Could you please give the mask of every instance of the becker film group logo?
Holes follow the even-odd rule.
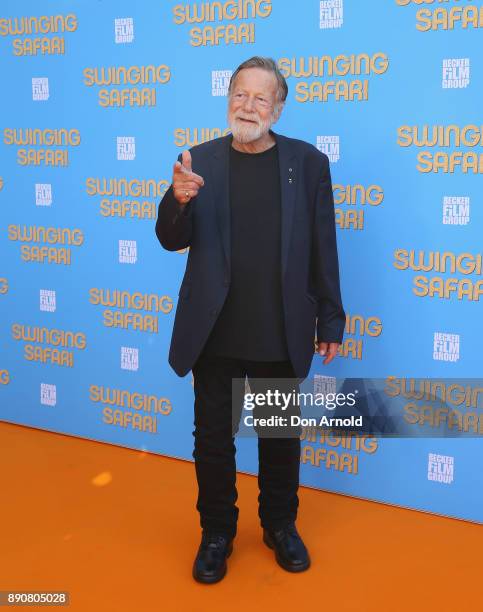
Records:
[[[335,163],[339,161],[340,157],[340,139],[338,135],[318,135],[317,138],[316,145],[317,149],[327,155],[331,163]]]
[[[433,345],[433,359],[440,361],[455,362],[459,360],[460,354],[460,335],[458,334],[439,332],[434,332]]]
[[[319,7],[319,25],[320,29],[333,29],[342,27],[343,23],[343,0],[320,0]]]
[[[121,360],[120,367],[125,370],[132,371],[137,371],[139,368],[139,348],[121,346]]]
[[[443,59],[442,66],[442,89],[461,88],[466,88],[470,82],[470,58],[455,58],[453,59]]]
[[[132,17],[128,17],[124,18],[114,18],[114,24],[115,44],[124,44],[133,42],[134,38],[134,23]]]
[[[428,471],[427,476],[428,480],[445,484],[452,484],[454,477],[454,456],[450,456],[433,453],[428,453]]]
[[[52,202],[52,185],[49,183],[35,183],[35,200],[36,206],[51,206]]]
[[[211,86],[212,96],[218,97],[221,96],[227,96],[228,92],[229,85],[232,74],[232,70],[212,70],[211,75]]]
[[[39,302],[40,311],[49,312],[56,312],[56,291],[54,290],[40,289],[40,304]]]
[[[49,82],[48,78],[44,77],[33,77],[32,80],[32,97],[33,101],[44,101],[49,99]]]
[[[135,264],[137,261],[137,240],[125,240],[119,239],[118,244],[119,251],[118,255],[119,259],[119,263],[130,264]]]
[[[130,160],[134,160],[136,152],[135,143],[135,137],[131,136],[117,136],[117,160],[121,160],[125,161]]]
[[[470,198],[467,196],[443,196],[443,208],[442,223],[445,225],[467,225],[470,220]]]
[[[40,392],[40,402],[42,405],[55,406],[57,402],[57,389],[55,384],[41,383]]]

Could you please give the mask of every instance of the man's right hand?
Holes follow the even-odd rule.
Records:
[[[197,195],[200,188],[204,185],[204,181],[202,177],[192,171],[192,163],[190,151],[186,150],[182,154],[182,164],[178,161],[174,164],[172,184],[173,186],[173,192],[176,199],[181,205],[187,204],[191,199]]]

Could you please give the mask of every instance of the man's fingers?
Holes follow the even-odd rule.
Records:
[[[328,343],[324,342],[318,342],[318,352],[320,356],[325,356],[327,357],[323,360],[323,364],[326,365],[330,363],[336,356],[338,352],[339,343],[335,342]]]
[[[200,187],[199,183],[193,181],[179,180],[181,181],[175,180],[174,183],[174,188],[178,190],[183,190],[183,189],[195,191],[198,191]]]
[[[200,186],[204,186],[204,180],[201,176],[197,174],[192,171],[192,159],[189,150],[184,150],[182,153],[182,171],[187,175],[189,175],[189,180],[197,182]]]
[[[336,356],[338,351],[338,343],[329,343],[326,359],[322,362],[326,365],[333,361],[333,360]]]
[[[195,181],[199,186],[204,186],[204,178],[197,174],[187,170],[179,161],[176,161],[173,167],[173,175],[183,176],[185,180]]]
[[[197,196],[198,192],[198,188],[194,189],[184,188],[174,188],[174,194],[176,198],[179,201],[183,202],[183,203]]]
[[[192,162],[191,155],[189,151],[190,150],[184,150],[182,153],[182,164],[185,170],[189,172],[192,172]]]
[[[200,176],[192,172],[187,172],[181,165],[181,172],[177,173],[177,177],[180,182],[194,182],[200,187],[204,185],[204,179]]]
[[[186,150],[182,152],[182,162],[176,161],[173,167],[173,174],[172,183],[176,198],[185,204],[191,198],[196,196],[200,187],[204,186],[204,178],[192,171],[192,161],[190,152]],[[185,192],[190,192],[188,197]]]
[[[185,186],[174,186],[174,191],[176,195],[179,195],[186,196],[186,194],[189,194],[189,197],[195,197],[198,193],[198,188],[197,186],[193,187]]]
[[[195,173],[191,172],[189,175],[189,180],[191,180],[195,182],[200,186],[204,186],[204,178],[199,175]]]

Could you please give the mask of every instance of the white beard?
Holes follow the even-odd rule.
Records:
[[[262,121],[255,117],[249,117],[257,122],[256,124],[244,123],[238,120],[234,116],[229,116],[228,119],[229,126],[233,135],[234,139],[243,144],[249,143],[260,138],[268,132],[273,122],[271,116],[267,121]]]

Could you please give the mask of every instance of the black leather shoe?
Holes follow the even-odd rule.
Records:
[[[275,556],[278,563],[282,568],[290,572],[300,572],[310,568],[310,558],[307,550],[303,542],[298,533],[294,524],[291,524],[283,528],[274,531],[265,529],[263,531],[263,540],[266,545],[275,550]]]
[[[230,556],[233,546],[233,539],[222,535],[203,532],[202,539],[193,566],[192,574],[195,580],[202,583],[209,584],[218,582],[225,576],[227,569],[226,559]]]

